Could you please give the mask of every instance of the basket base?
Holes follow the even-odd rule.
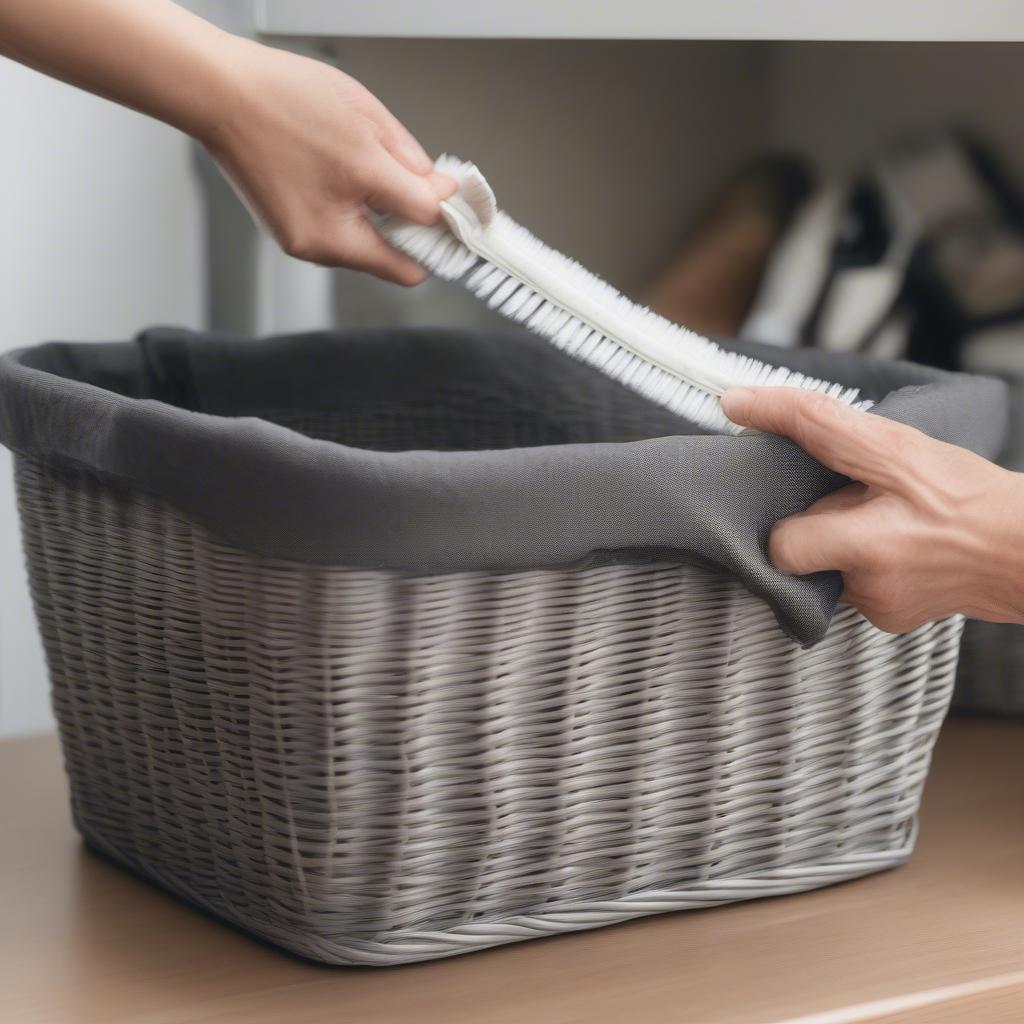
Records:
[[[623,899],[556,903],[543,912],[472,922],[449,930],[427,931],[397,930],[378,940],[330,940],[311,934],[298,939],[295,934],[229,916],[200,899],[185,886],[131,861],[75,821],[88,851],[120,867],[176,897],[201,912],[256,940],[262,941],[306,961],[329,966],[387,967],[452,957],[512,943],[611,926],[650,916],[706,908],[755,899],[795,894],[835,885],[903,865],[911,855],[918,835],[916,818],[902,847],[875,852],[861,850],[820,864],[767,870],[756,877],[721,878],[695,884],[679,890],[636,892]]]

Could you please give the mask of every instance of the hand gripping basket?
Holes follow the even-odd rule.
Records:
[[[13,449],[32,588],[46,648],[77,827],[93,848],[210,912],[305,956],[336,964],[388,964],[432,958],[656,913],[808,889],[897,865],[910,854],[921,787],[955,672],[960,620],[939,621],[900,637],[880,633],[847,606],[834,614],[839,585],[830,574],[798,580],[775,573],[762,554],[769,526],[842,482],[780,437],[709,437],[527,335],[408,332],[300,336],[260,342],[155,330],[130,343],[37,346],[0,357],[0,438]],[[757,354],[862,387],[881,412],[986,453],[997,446],[1003,392],[995,382],[824,355],[757,350]]]

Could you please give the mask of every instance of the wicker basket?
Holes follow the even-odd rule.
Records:
[[[821,643],[806,649],[781,633],[771,608],[739,582],[707,568],[655,558],[539,568],[433,572],[313,564],[253,553],[215,533],[164,499],[71,462],[21,450],[16,457],[18,492],[34,599],[47,652],[77,827],[92,847],[195,904],[302,955],[329,963],[381,965],[427,959],[669,911],[810,889],[897,865],[912,849],[920,793],[954,678],[961,620],[940,621],[899,637],[880,633],[848,607],[839,609]],[[397,450],[431,434],[430,416],[413,406],[334,413],[279,408],[267,415],[320,436]],[[499,427],[469,419],[489,439]],[[615,430],[639,429],[627,416]],[[526,414],[517,429],[537,429]]]

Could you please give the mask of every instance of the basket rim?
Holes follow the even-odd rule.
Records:
[[[228,416],[188,410],[172,402],[182,381],[167,369],[182,360],[195,381],[241,379],[244,388],[282,388],[289,394],[344,395],[343,375],[324,372],[344,357],[390,361],[394,380],[459,365],[474,380],[492,374],[502,384],[528,386],[538,367],[557,367],[557,401],[582,380],[605,379],[528,333],[433,330],[319,332],[257,340],[160,328],[123,343],[45,343],[0,355],[0,441],[19,454],[69,466],[165,500],[224,540],[253,554],[299,562],[429,573],[574,566],[598,556],[625,561],[648,560],[652,551],[671,561],[698,561],[734,577],[772,605],[785,631],[806,645],[823,637],[840,592],[835,574],[800,579],[777,572],[766,557],[766,537],[775,521],[805,508],[844,482],[788,441],[772,435],[716,436],[679,434],[618,443],[586,443],[476,451],[374,451],[318,440],[254,416]],[[736,348],[853,384],[880,401],[877,411],[988,455],[1001,442],[1005,387],[999,382],[902,364],[884,364],[818,352],[790,352],[744,343]],[[301,354],[311,369],[304,374],[282,374],[279,367]],[[277,370],[270,381],[241,369],[261,360]],[[120,393],[88,381],[119,381]],[[170,354],[153,372],[154,351]]]

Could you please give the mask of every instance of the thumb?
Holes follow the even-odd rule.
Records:
[[[763,387],[730,389],[722,396],[722,407],[727,416],[737,424],[787,437],[828,467],[855,480],[897,492],[926,440],[925,435],[913,428],[853,408],[838,400],[817,392],[796,388]]]
[[[393,213],[419,224],[433,224],[440,218],[440,198],[435,178],[413,173],[383,149],[379,159],[373,164],[371,173],[372,185],[366,203],[377,213]]]

